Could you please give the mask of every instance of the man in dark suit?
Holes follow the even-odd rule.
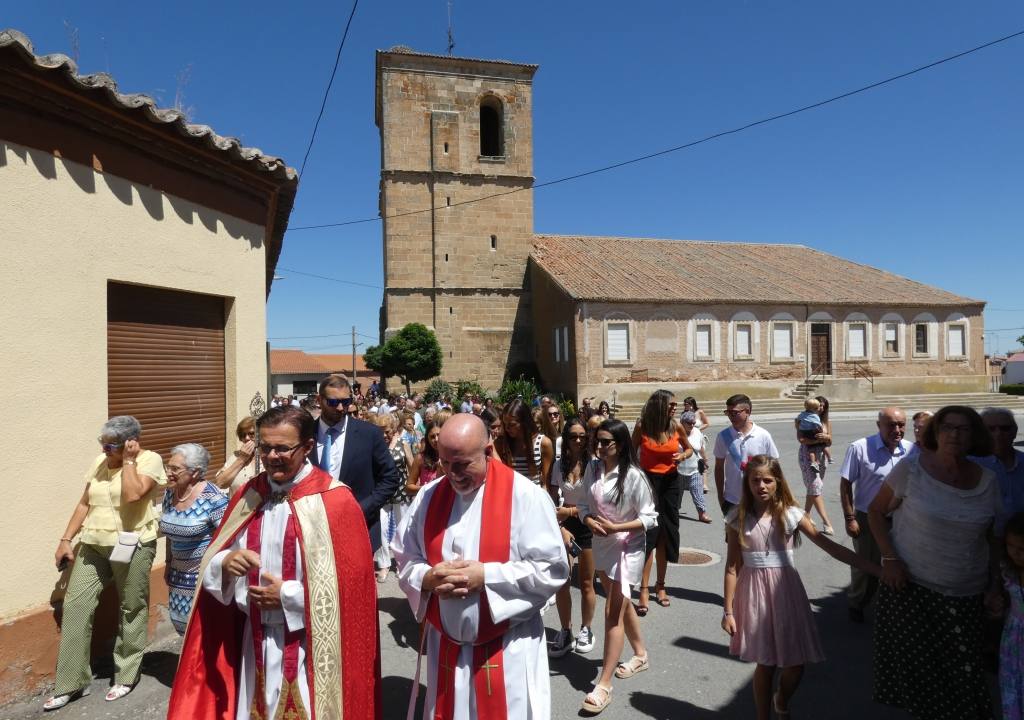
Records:
[[[315,464],[349,487],[363,510],[374,552],[378,549],[381,541],[379,524],[380,510],[394,496],[399,484],[399,475],[380,428],[350,415],[348,410],[353,401],[349,381],[345,376],[334,374],[323,379],[319,386],[321,414],[317,423],[315,457],[311,457]]]

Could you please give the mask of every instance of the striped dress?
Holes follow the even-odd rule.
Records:
[[[531,474],[529,458],[525,456],[512,455],[512,466],[515,471],[524,476],[532,480],[536,485],[544,486],[542,479],[542,446],[543,434],[539,433],[534,436],[533,449],[532,447],[535,472]]]
[[[165,492],[159,526],[170,547],[170,560],[168,564],[167,579],[169,598],[168,603],[170,618],[178,634],[184,634],[191,606],[196,590],[200,562],[223,515],[229,500],[213,483],[207,482],[205,487],[187,509],[179,510],[174,507],[175,499],[170,489]]]

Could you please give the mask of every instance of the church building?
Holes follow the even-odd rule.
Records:
[[[381,322],[385,339],[411,321],[433,328],[444,352],[444,379],[474,379],[493,389],[522,370],[535,369],[545,389],[577,397],[611,398],[613,391],[666,387],[678,393],[718,398],[740,391],[759,397],[778,397],[808,378],[832,383],[830,393],[856,395],[869,388],[881,393],[986,391],[982,302],[801,245],[545,235],[533,233],[531,97],[536,65],[432,55],[398,47],[376,53],[376,121],[381,133],[381,189],[385,285]]]

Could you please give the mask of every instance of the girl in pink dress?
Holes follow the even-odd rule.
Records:
[[[744,468],[743,500],[726,515],[728,550],[724,587],[724,611],[721,626],[731,636],[730,652],[745,661],[757,663],[752,681],[758,720],[768,720],[772,709],[780,716],[788,716],[789,703],[801,680],[804,664],[824,659],[807,595],[792,559],[798,530],[834,558],[878,577],[882,568],[861,558],[849,549],[830,540],[818,531],[806,513],[796,502],[787,484],[778,460],[764,455],[749,457]],[[773,694],[776,668],[781,668],[778,690]]]

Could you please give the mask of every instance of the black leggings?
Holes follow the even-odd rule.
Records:
[[[678,563],[680,544],[679,521],[679,509],[681,504],[683,491],[682,480],[675,468],[667,473],[655,473],[644,471],[651,485],[658,517],[658,526],[648,531],[646,537],[647,545],[646,550],[648,557],[654,549],[659,538],[664,534],[665,540],[665,551],[667,562]]]

